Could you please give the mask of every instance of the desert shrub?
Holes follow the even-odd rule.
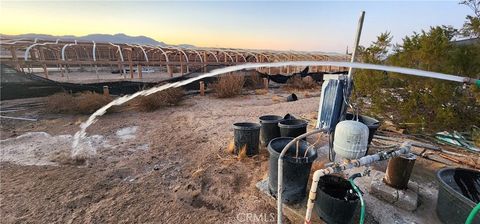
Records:
[[[71,113],[75,110],[74,105],[75,100],[73,95],[65,92],[60,92],[62,93],[58,93],[48,96],[46,100],[45,109],[47,112],[54,113]]]
[[[55,94],[47,97],[45,108],[46,111],[51,113],[72,114],[90,114],[94,112],[103,106],[109,103],[113,98],[106,96],[93,92],[87,91],[76,94],[71,94],[64,92]]]
[[[158,109],[162,107],[169,106],[177,105],[183,100],[184,92],[183,88],[170,88],[165,90],[145,96],[139,96],[137,99],[135,104],[140,111],[153,111]]]
[[[254,90],[259,88],[263,88],[263,81],[261,75],[256,72],[245,77],[245,81],[244,86],[247,88]]]
[[[318,83],[315,82],[311,77],[307,77],[303,78],[300,76],[296,75],[288,79],[288,80],[286,84],[283,88],[285,89],[294,90],[302,90],[313,89],[319,87]]]
[[[113,98],[104,95],[93,92],[82,92],[75,97],[77,107],[77,111],[82,114],[90,114],[94,112],[110,102]]]
[[[428,131],[455,130],[463,131],[468,129],[470,125],[480,123],[480,106],[479,102],[480,92],[477,87],[463,88],[460,84],[446,81],[388,73],[376,71],[359,70],[355,74],[355,90],[354,95],[371,99],[372,104],[368,107],[370,113],[390,118],[396,123],[412,123],[417,125],[408,128],[411,133],[424,130]],[[360,53],[363,62],[378,64],[388,64],[398,66],[459,75],[477,78],[480,73],[480,44],[474,44],[467,46],[457,45],[451,42],[458,32],[450,27],[438,26],[403,38],[402,43],[395,46],[393,52],[389,54],[389,50],[391,38],[389,33],[383,33],[367,48],[361,48]]]
[[[216,82],[212,84],[212,87],[214,91],[216,96],[220,98],[226,98],[233,97],[237,95],[241,94],[243,86],[245,82],[245,80],[243,76],[237,75],[227,75],[225,76],[221,76]]]

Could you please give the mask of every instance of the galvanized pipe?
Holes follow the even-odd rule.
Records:
[[[355,62],[356,55],[359,44],[360,39],[364,21],[365,11],[361,11],[360,17],[358,23],[357,30],[355,38],[353,52],[352,50],[351,61],[349,62]],[[349,67],[348,76],[348,86],[350,92],[351,90],[351,85],[353,72],[353,68],[351,67]]]
[[[326,131],[326,129],[319,129],[303,134],[295,138],[286,145],[281,152],[278,159],[278,167],[277,188],[277,223],[280,224],[282,223],[282,205],[283,205],[282,201],[283,179],[283,158],[290,147],[298,141],[311,135],[321,133]]]
[[[411,146],[411,142],[407,141],[402,144],[398,150],[380,152],[376,154],[372,155],[365,156],[361,158],[355,160],[351,160],[343,163],[339,165],[328,167],[324,169],[318,170],[314,172],[312,184],[310,190],[309,197],[307,201],[307,208],[305,216],[305,224],[310,224],[314,204],[316,197],[316,192],[318,187],[318,183],[321,177],[329,174],[336,173],[356,167],[359,167],[383,160],[409,153]]]

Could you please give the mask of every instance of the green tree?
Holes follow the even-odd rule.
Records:
[[[370,99],[372,104],[368,107],[364,104],[362,108],[368,108],[371,113],[392,119],[395,123],[417,123],[415,127],[434,131],[439,130],[466,130],[473,124],[480,124],[480,104],[478,93],[469,89],[465,89],[457,83],[397,74],[385,74],[381,72],[361,70],[355,74],[355,94],[359,96]],[[452,40],[458,32],[451,27],[443,26],[438,26],[403,38],[402,43],[394,46],[392,54],[388,55],[391,38],[389,33],[383,33],[367,48],[361,48],[360,52],[361,60],[366,63],[383,64],[399,66],[472,77],[477,77],[480,72],[480,47],[476,45],[464,46],[455,44]],[[410,131],[416,131],[412,127]]]
[[[480,0],[464,0],[459,3],[467,6],[471,8],[474,14],[475,15],[467,15],[466,18],[467,21],[464,24],[462,30],[461,30],[463,35],[467,37],[480,37]]]

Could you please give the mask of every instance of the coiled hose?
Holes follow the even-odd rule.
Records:
[[[465,222],[465,224],[471,224],[473,221],[476,215],[480,210],[480,203],[478,203],[472,210],[467,218]]]
[[[355,185],[354,180],[355,178],[360,177],[363,175],[359,173],[355,174],[353,174],[348,180],[354,190],[358,196],[360,200],[361,207],[360,216],[360,224],[364,224],[365,214],[365,204],[363,199],[362,194],[358,187]]]

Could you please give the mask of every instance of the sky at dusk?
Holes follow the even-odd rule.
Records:
[[[85,35],[95,33],[110,34],[123,33],[134,36],[143,35],[171,44],[191,44],[203,47],[221,47],[286,50],[330,51],[344,53],[347,46],[351,48],[360,11],[365,10],[366,14],[361,44],[366,45],[373,41],[378,34],[384,31],[390,31],[394,37],[394,42],[400,42],[402,37],[436,25],[451,25],[458,28],[462,25],[467,14],[472,14],[467,6],[460,5],[455,1],[329,1],[305,2],[298,1],[284,2],[251,2],[214,1],[206,2],[124,1],[8,1],[0,0],[0,34],[15,34],[36,33],[58,35]]]

